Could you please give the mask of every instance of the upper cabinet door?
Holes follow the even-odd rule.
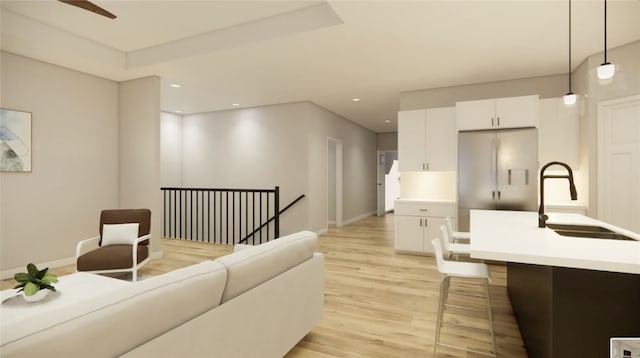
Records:
[[[457,171],[457,142],[456,119],[456,112],[455,107],[446,107],[440,108],[427,109],[426,118],[426,164],[427,170],[440,171]]]
[[[538,127],[538,95],[527,96],[503,98],[485,100],[458,102],[456,105],[457,126],[459,131],[490,129],[520,128],[523,127]]]
[[[398,149],[399,171],[419,171],[426,170],[425,152],[426,120],[426,110],[414,110],[410,111],[402,111],[398,113]]]
[[[538,116],[539,100],[537,95],[532,96],[527,96],[504,98],[496,99],[496,111],[494,124],[495,123],[497,128],[510,128],[533,127],[538,127]]]
[[[456,105],[456,114],[458,131],[462,131],[493,128],[495,121],[495,100],[492,99],[488,100],[483,100],[459,102]]]

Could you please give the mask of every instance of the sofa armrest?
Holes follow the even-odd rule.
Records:
[[[92,238],[83,240],[79,242],[78,243],[76,249],[76,260],[82,255],[87,252],[91,250],[99,247],[100,236],[97,236]]]

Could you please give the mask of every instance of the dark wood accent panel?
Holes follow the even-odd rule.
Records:
[[[507,267],[508,291],[512,305],[529,357],[533,358],[542,357],[569,357],[594,358],[607,357],[609,353],[609,338],[614,337],[640,337],[640,275],[536,265],[509,263]]]

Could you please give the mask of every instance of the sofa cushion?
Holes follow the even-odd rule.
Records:
[[[214,260],[227,268],[227,282],[221,298],[223,303],[257,286],[311,258],[316,250],[317,242],[317,235],[309,231],[301,231],[263,244],[245,249],[219,258]]]
[[[125,269],[133,267],[132,249],[132,245],[110,245],[106,246],[103,246],[79,256],[77,260],[77,271],[91,271],[115,269]],[[140,263],[148,257],[148,247],[143,245],[137,245],[137,263]]]
[[[219,305],[226,280],[226,270],[222,265],[210,260],[130,284],[125,287],[121,287],[102,296],[79,302],[43,315],[41,319],[15,323],[8,327],[3,327],[2,344],[2,355],[13,356],[12,352],[32,352],[34,347],[42,347],[58,356],[97,357],[118,356],[202,314]]]

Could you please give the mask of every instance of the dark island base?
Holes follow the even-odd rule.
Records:
[[[567,357],[594,358],[609,357],[610,337],[640,337],[640,275],[515,263],[507,263],[508,293],[529,358],[563,358]]]

